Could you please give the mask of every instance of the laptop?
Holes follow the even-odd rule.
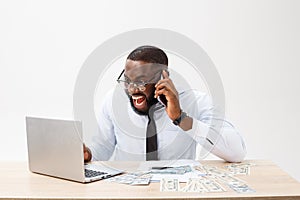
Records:
[[[122,173],[123,171],[111,167],[104,162],[92,164],[84,164],[84,159],[82,133],[82,124],[80,121],[51,119],[31,117],[26,117],[26,127],[27,137],[28,155],[29,167],[30,171],[36,173],[70,180],[85,183],[108,178]]]

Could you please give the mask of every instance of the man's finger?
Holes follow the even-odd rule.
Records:
[[[168,94],[168,91],[164,88],[161,89],[156,91],[155,92],[154,98],[155,97],[156,98],[161,95],[165,95],[167,99],[168,97],[167,98]]]
[[[161,83],[156,85],[155,88],[156,86],[156,90],[158,90],[165,87],[169,89],[171,89],[169,83],[167,82],[161,82]]]

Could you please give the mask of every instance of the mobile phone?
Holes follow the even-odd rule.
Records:
[[[161,94],[163,95],[159,95],[157,99],[158,99],[158,101],[164,105],[166,108],[167,106],[167,100],[165,96],[166,95]]]
[[[167,100],[165,96],[166,95],[161,94],[163,95],[159,95],[157,99],[158,99],[158,101],[164,105],[166,108],[167,106]],[[165,70],[168,74],[169,76],[169,71],[167,70]],[[161,79],[163,79],[163,75],[161,73]]]

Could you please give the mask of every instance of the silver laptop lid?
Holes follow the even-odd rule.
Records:
[[[84,169],[83,149],[82,132],[82,123],[79,121],[74,121],[49,119],[30,117],[26,117],[27,142],[28,148],[29,169],[33,172],[81,182],[85,182]]]

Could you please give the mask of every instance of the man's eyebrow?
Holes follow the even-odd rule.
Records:
[[[141,75],[133,78],[136,80],[141,79],[143,78],[146,78],[148,76],[144,75]],[[130,80],[131,80],[128,76],[124,74],[124,77]]]
[[[129,79],[129,81],[134,81],[132,82],[136,81],[140,81],[140,79],[146,78],[150,77],[151,79],[147,81],[153,80],[156,76],[158,74],[162,72],[161,70],[158,71],[154,73],[150,73],[152,74],[150,76],[144,73],[138,76],[134,77],[134,80],[131,80],[124,72],[124,77],[127,79]]]

